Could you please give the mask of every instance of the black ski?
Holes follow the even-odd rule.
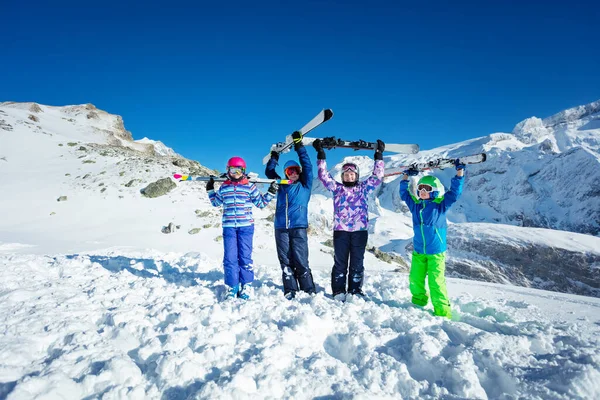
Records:
[[[461,164],[475,164],[485,162],[487,157],[485,153],[478,154],[455,158],[441,158],[425,162],[414,163],[409,165],[385,169],[384,174],[385,177],[399,175],[403,174],[405,170],[411,169],[415,169],[419,171],[425,171],[435,169],[443,169],[453,167],[455,167],[457,158]]]
[[[303,136],[315,128],[327,121],[333,117],[333,111],[330,109],[324,109],[315,117],[304,126],[299,131]],[[287,136],[285,141],[274,144],[271,148],[271,151],[275,151],[280,154],[285,153],[290,151],[293,145],[293,140],[291,134]],[[263,164],[267,163],[271,157],[270,153],[263,158]]]
[[[368,142],[363,140],[353,141],[349,141],[334,137],[328,137],[324,138],[321,138],[322,144],[324,149],[347,148],[357,150],[374,150],[378,147],[376,142]],[[385,151],[389,152],[407,154],[415,154],[419,152],[419,144],[405,144],[385,143]],[[309,138],[303,137],[303,143],[310,144],[314,142],[317,138]]]

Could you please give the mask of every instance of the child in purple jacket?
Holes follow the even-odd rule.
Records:
[[[384,171],[383,152],[386,146],[381,140],[377,140],[377,148],[374,155],[375,160],[373,174],[365,181],[359,182],[359,169],[355,163],[347,163],[342,166],[342,183],[337,182],[332,178],[327,169],[325,153],[322,146],[322,141],[318,139],[313,142],[313,146],[317,152],[318,177],[327,189],[333,192],[334,206],[334,263],[331,282],[333,295],[336,300],[345,301],[346,293],[363,296],[362,287],[364,276],[364,258],[368,237],[368,194],[375,190],[382,182]]]

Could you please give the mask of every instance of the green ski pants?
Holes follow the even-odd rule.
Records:
[[[451,318],[451,309],[446,287],[445,274],[445,252],[430,255],[413,252],[409,279],[410,283],[409,287],[412,295],[412,303],[421,306],[427,305],[428,297],[425,285],[425,278],[427,277],[431,296],[431,300],[434,308],[434,315]]]

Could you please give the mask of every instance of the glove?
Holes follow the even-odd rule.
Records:
[[[278,185],[277,181],[273,181],[270,185],[268,189],[268,192],[274,195],[276,195],[279,187],[279,183]]]
[[[460,170],[464,170],[466,166],[465,164],[460,162],[460,159],[457,158],[454,163],[457,171]]]
[[[271,158],[278,162],[279,160],[279,153],[276,151],[271,151]]]
[[[413,168],[410,168],[406,170],[405,169],[404,174],[405,174],[409,176],[415,176],[419,174],[419,172],[418,170]]]
[[[377,160],[383,160],[383,154],[382,154],[385,148],[385,146],[384,142],[378,139],[377,141],[377,145],[376,150],[374,155],[374,159]]]
[[[296,151],[297,150],[303,146],[302,140],[303,138],[302,134],[298,131],[296,131],[292,133],[292,138],[294,143],[294,147]]]
[[[210,177],[209,181],[207,182],[206,187],[207,192],[213,190],[214,190],[214,181],[213,177]]]
[[[326,159],[326,155],[324,150],[323,149],[322,141],[321,139],[317,139],[313,142],[313,146],[317,152],[317,159],[320,160],[324,160]]]

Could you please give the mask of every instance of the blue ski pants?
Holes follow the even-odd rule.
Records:
[[[223,261],[225,281],[226,285],[232,287],[240,283],[245,284],[254,281],[254,276],[252,256],[253,243],[254,225],[234,228],[230,227],[223,228],[224,257]]]

